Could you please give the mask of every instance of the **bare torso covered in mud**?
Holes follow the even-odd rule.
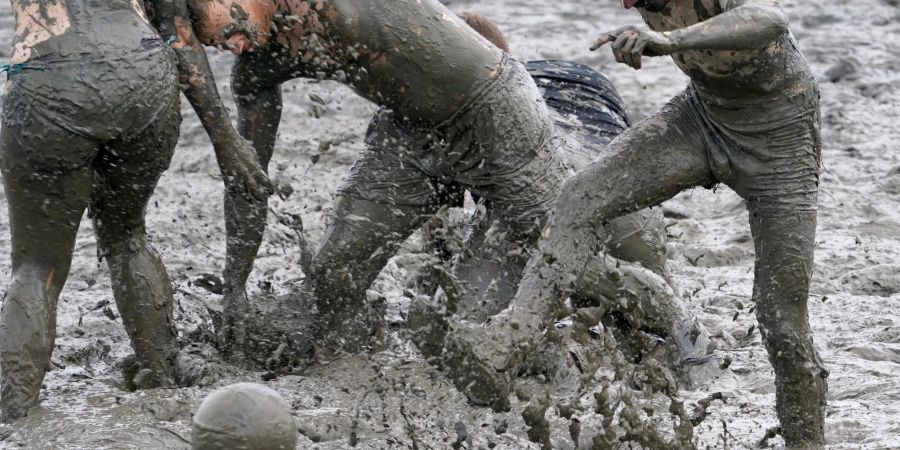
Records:
[[[16,17],[16,27],[11,64],[17,64],[53,54],[62,57],[76,56],[88,52],[112,57],[124,49],[129,50],[140,49],[144,39],[158,39],[159,35],[149,22],[139,0],[62,0],[58,1],[22,0],[11,0]]]
[[[281,72],[289,68],[291,73],[278,78],[277,82],[300,76],[337,79],[348,84],[363,97],[392,110],[399,116],[424,124],[436,124],[447,118],[473,96],[472,86],[488,81],[495,75],[501,59],[501,52],[453,15],[429,2],[417,2],[410,0],[378,0],[362,2],[347,0],[332,0],[313,2],[302,0],[277,0],[278,10],[275,21],[278,31],[273,37],[274,43],[261,51],[259,57],[273,59],[268,68],[274,72]],[[256,66],[263,73],[267,64],[263,63]],[[417,95],[400,95],[411,91]]]
[[[813,76],[805,60],[800,53],[793,35],[788,31],[775,40],[761,47],[738,50],[687,49],[674,52],[672,57],[677,66],[691,78],[693,85],[704,99],[716,101],[726,105],[732,102],[751,103],[765,100],[774,96],[788,96],[792,93],[798,94],[809,88]],[[699,0],[695,1],[672,1],[666,10],[656,12],[640,9],[641,15],[653,31],[669,32],[697,24],[717,15],[745,4],[747,0]]]

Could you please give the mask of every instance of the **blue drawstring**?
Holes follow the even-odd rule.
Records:
[[[19,63],[17,64],[0,64],[0,74],[6,72],[8,77],[14,75],[20,74],[26,70],[36,70],[43,71],[47,69],[43,67],[34,66],[30,66],[26,63]]]

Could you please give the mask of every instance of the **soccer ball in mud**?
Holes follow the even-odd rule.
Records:
[[[218,389],[204,399],[193,418],[192,429],[192,448],[196,450],[219,450],[226,449],[259,450],[267,449],[290,450],[296,448],[297,430],[288,405],[277,392],[265,386],[254,383],[237,383]]]

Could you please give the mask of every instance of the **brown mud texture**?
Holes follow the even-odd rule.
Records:
[[[287,400],[299,431],[298,448],[318,449],[573,448],[749,448],[782,445],[779,437],[764,439],[776,423],[774,376],[762,345],[751,304],[753,249],[744,202],[728,189],[689,191],[664,204],[669,235],[668,260],[679,294],[718,344],[717,363],[705,381],[671,395],[672,377],[658,364],[633,365],[619,353],[609,329],[562,327],[538,355],[556,363],[552,370],[528,372],[512,391],[507,413],[469,406],[465,397],[418,353],[403,330],[411,298],[415,296],[421,268],[434,262],[420,235],[412,237],[367,292],[371,301],[385,304],[389,330],[385,350],[368,357],[349,357],[292,374],[250,371],[223,362],[205,338],[211,322],[209,310],[219,309],[225,240],[221,184],[209,142],[198,121],[184,101],[180,144],[148,207],[147,227],[173,281],[179,339],[188,345],[181,358],[206,362],[195,375],[201,379],[199,387],[128,392],[122,388],[121,360],[132,351],[113,298],[108,270],[96,260],[97,249],[88,218],[82,219],[69,280],[60,297],[56,346],[38,406],[26,418],[0,428],[0,447],[105,448],[189,448],[191,418],[203,398],[216,388],[242,380],[267,384]],[[899,448],[900,440],[900,316],[894,306],[900,301],[900,170],[900,126],[900,56],[894,43],[900,40],[900,11],[895,2],[880,0],[825,0],[818,2],[783,2],[794,33],[820,83],[822,94],[823,161],[816,254],[810,302],[810,319],[817,346],[830,371],[826,429],[829,449]],[[250,284],[250,296],[263,303],[302,282],[300,224],[311,243],[320,240],[336,189],[363,146],[362,138],[374,107],[335,82],[295,81],[285,85],[284,120],[270,171],[279,191],[270,202],[269,226]],[[568,58],[596,67],[613,79],[636,120],[657,110],[688,82],[668,59],[648,59],[640,72],[615,63],[609,52],[590,53],[586,49],[601,32],[640,21],[614,1],[448,1],[451,11],[471,10],[494,18],[508,34],[518,60]],[[223,96],[230,102],[228,83],[231,55],[210,55]],[[9,3],[0,3],[0,41],[11,42],[13,23]],[[0,247],[9,248],[9,219],[4,207],[0,212]],[[0,279],[9,280],[11,260],[5,251],[0,252]],[[4,45],[0,60],[11,56]]]

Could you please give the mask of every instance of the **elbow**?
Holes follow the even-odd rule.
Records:
[[[175,27],[175,33],[172,37],[174,41],[170,44],[173,49],[178,50],[187,47],[189,48],[194,47],[194,35],[191,23],[178,16],[174,17]]]

